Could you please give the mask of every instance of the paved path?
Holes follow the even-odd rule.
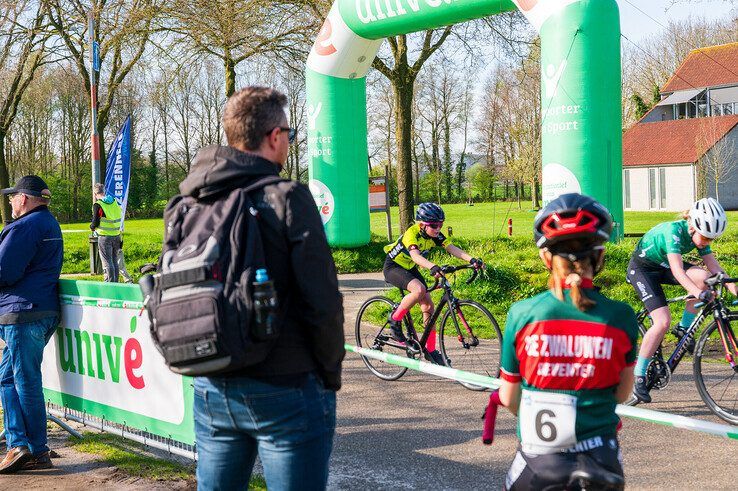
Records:
[[[514,417],[502,409],[499,413],[495,443],[488,447],[481,444],[481,417],[488,395],[469,391],[457,384],[428,375],[409,372],[397,382],[385,382],[373,376],[365,367],[358,356],[348,353],[344,366],[343,388],[339,393],[337,433],[331,466],[330,489],[337,489],[487,489],[500,487],[517,445]],[[626,419],[621,435],[628,489],[736,489],[737,441]],[[685,359],[666,390],[654,393],[655,402],[649,408],[719,422],[704,406],[695,388],[691,373],[691,359]],[[347,340],[354,345],[353,328],[356,312],[365,299],[385,289],[381,273],[363,275],[341,275],[340,285],[344,295]]]
[[[499,489],[516,447],[515,419],[503,410],[499,413],[495,444],[489,447],[481,445],[481,417],[488,394],[468,391],[459,385],[433,376],[409,372],[397,382],[385,382],[370,374],[357,355],[349,353],[344,364],[344,385],[339,395],[337,432],[331,464],[330,489],[372,490],[379,489]],[[627,419],[621,435],[628,489],[735,489],[738,442]],[[5,476],[0,481],[15,489],[192,489],[193,482],[157,483],[123,476],[115,467],[95,462],[95,458],[65,447],[66,435],[54,430],[51,444],[63,457],[55,461],[57,468],[49,471]],[[686,360],[668,388],[655,394],[655,402],[649,408],[720,422],[702,404],[692,381],[690,361]],[[353,328],[356,312],[365,299],[386,289],[381,273],[340,276],[340,286],[344,296],[347,340],[353,344]]]

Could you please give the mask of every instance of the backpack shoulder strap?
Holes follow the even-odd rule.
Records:
[[[260,189],[266,186],[271,184],[275,184],[281,182],[286,182],[290,180],[281,177],[277,175],[270,175],[258,179],[247,186],[243,190],[244,192],[249,193],[256,190]]]

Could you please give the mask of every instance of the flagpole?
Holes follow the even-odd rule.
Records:
[[[98,100],[96,74],[97,65],[96,60],[94,30],[94,20],[93,11],[89,9],[88,16],[89,56],[90,60],[89,76],[91,96],[91,126],[92,184],[100,182],[100,164],[99,141],[98,127],[97,123],[98,117]]]
[[[91,106],[91,177],[92,181],[90,191],[92,194],[94,185],[100,181],[100,164],[99,137],[97,125],[98,115],[98,96],[96,76],[96,71],[99,67],[97,48],[94,35],[94,20],[93,11],[91,8],[88,12],[89,68],[90,96]],[[91,234],[89,240],[90,270],[91,274],[98,274],[97,260],[98,256],[97,249],[97,237]],[[94,193],[91,200],[94,202]]]

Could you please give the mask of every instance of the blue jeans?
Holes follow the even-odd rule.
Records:
[[[21,446],[27,446],[34,456],[49,450],[47,443],[47,433],[46,412],[42,387],[41,365],[44,347],[52,336],[58,323],[55,316],[26,323],[0,325],[0,336],[6,344],[0,364],[0,399],[3,409],[3,420],[8,450]]]
[[[294,490],[322,490],[326,488],[328,473],[328,462],[332,448],[336,417],[336,392],[324,388],[321,379],[310,373],[302,387],[288,387],[269,384],[252,378],[196,378],[194,384],[194,417],[198,457],[197,472],[198,490],[246,490],[258,452],[261,461],[267,486],[270,491]]]

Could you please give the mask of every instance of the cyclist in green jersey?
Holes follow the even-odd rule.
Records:
[[[705,287],[704,280],[711,274],[724,271],[711,252],[710,243],[726,231],[727,217],[721,205],[714,198],[703,198],[695,203],[682,220],[662,223],[649,230],[638,243],[629,263],[626,277],[649,312],[653,324],[642,340],[635,372],[636,379],[633,395],[642,403],[652,402],[646,374],[653,356],[671,323],[671,316],[661,284],[682,285],[695,299],[688,301],[680,322],[674,329],[674,333],[681,338],[696,316],[695,304],[699,301],[703,302],[711,300],[712,293]],[[682,255],[696,249],[708,271],[682,259]],[[735,295],[737,291],[735,284],[727,284],[728,289]],[[691,353],[694,349],[694,340],[686,347]]]
[[[417,223],[412,226],[394,243],[388,245],[383,249],[387,254],[383,269],[385,281],[401,289],[409,291],[395,311],[390,313],[389,324],[392,337],[399,342],[405,342],[406,338],[402,330],[402,319],[416,303],[420,304],[425,325],[433,313],[434,305],[427,291],[427,285],[417,266],[429,269],[433,276],[440,277],[441,268],[427,259],[428,252],[435,246],[442,247],[451,255],[468,262],[478,269],[484,267],[483,261],[474,258],[461,249],[453,245],[440,231],[446,216],[441,207],[434,203],[423,203],[418,206],[415,219]],[[426,347],[429,353],[430,360],[438,364],[444,364],[440,352],[436,350],[436,333],[434,329],[426,342]]]
[[[608,299],[593,286],[592,279],[602,268],[604,261],[604,245],[612,230],[612,220],[608,210],[592,198],[575,193],[558,196],[535,217],[534,234],[541,258],[550,273],[548,291],[514,304],[508,313],[502,348],[500,402],[518,417],[519,447],[506,479],[505,490],[566,489],[572,473],[578,470],[597,476],[605,476],[622,486],[623,472],[616,432],[619,419],[615,412],[616,404],[628,400],[632,388],[638,329],[634,312],[628,304]]]

